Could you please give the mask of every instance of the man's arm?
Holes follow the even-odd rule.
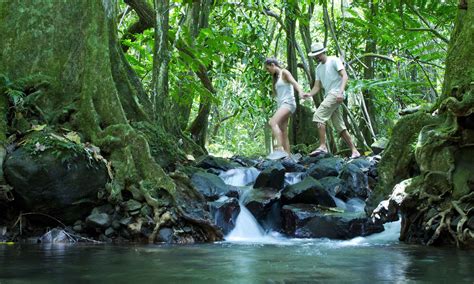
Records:
[[[320,92],[321,88],[321,82],[320,80],[316,80],[312,89],[311,90],[305,97],[311,97]]]
[[[337,102],[341,102],[344,100],[343,93],[345,89],[349,78],[348,77],[347,73],[345,69],[342,69],[338,71],[339,74],[342,78],[341,84],[339,90],[337,97]]]

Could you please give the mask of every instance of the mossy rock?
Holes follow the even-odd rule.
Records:
[[[65,223],[71,223],[86,216],[98,203],[98,193],[104,188],[109,179],[105,163],[89,159],[83,155],[68,157],[64,162],[63,157],[53,154],[53,149],[34,155],[20,148],[7,155],[4,168],[6,180],[14,189],[14,194],[22,209],[28,212],[34,212],[48,214]]]
[[[439,117],[433,117],[430,113],[418,112],[403,117],[398,121],[393,130],[391,139],[387,147],[384,151],[381,161],[378,166],[379,180],[378,184],[373,194],[369,199],[367,203],[367,209],[369,213],[376,207],[378,203],[387,197],[391,192],[394,186],[401,181],[419,174],[420,170],[415,159],[415,149],[419,134],[423,127],[433,124],[437,124],[441,121]]]

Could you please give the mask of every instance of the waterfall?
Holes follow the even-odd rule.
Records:
[[[244,206],[245,199],[253,188],[247,186],[254,183],[259,173],[258,169],[252,168],[242,168],[232,169],[222,173],[219,176],[226,184],[240,187],[240,199],[239,197],[240,212],[236,220],[236,226],[225,238],[225,240],[233,242],[267,243],[277,242],[277,238],[273,237],[279,234],[272,232],[266,233],[249,210]]]
[[[228,241],[257,241],[263,238],[265,234],[263,230],[249,210],[240,202],[240,207],[241,211],[237,218],[235,228],[224,238]]]
[[[221,173],[219,176],[227,185],[238,186],[246,186],[254,183],[256,179],[260,172],[256,168],[252,167],[248,168],[241,168],[231,169]]]

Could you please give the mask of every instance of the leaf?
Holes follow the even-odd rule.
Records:
[[[78,136],[77,132],[71,131],[73,132],[70,132],[65,135],[64,136],[69,140],[77,144],[81,144],[81,141],[79,135]]]
[[[43,125],[33,125],[31,129],[31,130],[36,131],[42,131],[47,125],[45,124],[41,124]]]

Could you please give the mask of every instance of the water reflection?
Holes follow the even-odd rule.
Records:
[[[195,283],[226,282],[248,283],[321,282],[333,281],[357,283],[386,282],[404,283],[421,281],[428,282],[472,283],[474,276],[471,271],[474,261],[472,252],[404,245],[392,240],[374,237],[373,239],[342,241],[334,241],[323,239],[288,240],[280,244],[239,244],[226,242],[206,245],[180,246],[162,246],[158,245],[136,246],[72,245],[28,245],[0,246],[0,283],[32,283],[117,282],[121,283],[156,282],[162,283],[175,282],[191,282]]]

